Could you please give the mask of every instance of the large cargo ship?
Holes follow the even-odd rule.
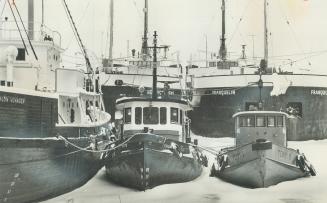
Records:
[[[105,106],[109,113],[114,116],[115,101],[123,95],[128,96],[140,96],[140,90],[142,90],[142,94],[146,94],[151,95],[152,87],[153,58],[152,49],[148,44],[148,27],[149,9],[148,0],[144,0],[144,26],[141,52],[133,49],[131,55],[125,58],[117,59],[113,59],[112,55],[113,39],[113,24],[111,20],[111,30],[110,34],[111,38],[110,42],[109,57],[103,60],[103,69],[100,73],[100,82],[104,100]],[[159,95],[163,95],[165,91],[168,91],[170,95],[181,95],[182,93],[180,89],[184,86],[183,74],[185,74],[179,60],[179,52],[171,53],[169,52],[170,46],[164,46],[164,48],[158,55],[157,69],[158,81],[158,91]],[[113,9],[113,0],[111,6],[111,12]],[[112,11],[111,13],[111,19],[114,18]]]
[[[287,136],[289,140],[323,139],[327,137],[327,96],[327,75],[321,75],[319,74],[283,71],[282,69],[271,67],[268,62],[268,31],[266,23],[267,19],[267,1],[264,1],[265,25],[264,32],[265,40],[264,59],[259,63],[252,62],[246,59],[244,50],[241,58],[237,60],[231,60],[227,58],[227,54],[225,32],[225,12],[226,8],[224,0],[222,0],[222,31],[221,44],[218,57],[207,61],[206,66],[202,67],[196,64],[190,65],[188,69],[188,75],[190,75],[190,83],[194,89],[193,96],[194,111],[189,115],[192,120],[192,129],[194,133],[206,136],[217,137],[234,136],[232,115],[237,112],[247,110],[252,107],[258,105],[259,93],[255,90],[258,87],[251,85],[259,80],[259,73],[258,69],[262,69],[263,74],[262,95],[264,110],[273,110],[277,111],[282,110],[297,118],[288,122],[288,131]]]
[[[44,24],[40,25],[41,30],[34,29],[34,0],[28,0],[29,13],[29,29],[27,33],[23,20],[18,20],[20,16],[16,3],[11,1],[9,5],[15,21],[11,21],[7,18],[1,22],[0,51],[1,58],[0,65],[0,180],[0,202],[33,202],[50,198],[72,190],[82,185],[95,175],[103,165],[100,150],[105,148],[107,137],[110,115],[104,111],[104,107],[101,95],[95,91],[85,91],[91,89],[95,90],[94,85],[89,88],[85,88],[85,78],[89,79],[83,70],[65,69],[60,67],[62,49],[60,45],[61,38],[59,33],[48,28]]]

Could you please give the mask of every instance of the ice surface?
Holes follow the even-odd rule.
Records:
[[[327,203],[327,140],[321,140],[319,141],[289,142],[289,147],[297,149],[304,153],[308,159],[314,166],[318,174],[314,177],[307,177],[287,182],[283,182],[271,187],[258,189],[251,189],[245,188],[228,183],[214,177],[209,177],[209,173],[210,167],[205,169],[201,176],[195,180],[187,183],[172,184],[159,186],[144,192],[118,186],[106,180],[104,169],[100,170],[96,176],[85,185],[74,191],[45,202],[50,203],[86,203],[90,202],[103,203],[121,203],[129,202],[133,203],[142,202],[176,202],[180,203],[187,202],[196,203],[200,202],[255,203]],[[195,138],[199,140],[199,145],[208,147],[212,149],[217,150],[226,146],[232,146],[234,142],[232,138],[205,138],[196,136]],[[210,161],[209,166],[210,166],[214,157],[207,153]]]

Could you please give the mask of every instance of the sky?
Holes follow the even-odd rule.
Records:
[[[323,0],[268,0],[269,55],[273,64],[277,66],[283,63],[288,63],[292,60],[297,62],[293,65],[305,70],[310,69],[325,72],[324,59],[327,55],[327,20],[327,1]],[[170,45],[170,53],[180,53],[182,61],[186,64],[192,54],[193,59],[205,59],[206,37],[208,42],[208,52],[216,52],[219,48],[221,29],[221,0],[149,0],[149,27],[150,45],[152,41],[152,35],[154,30],[158,31],[160,45]],[[262,57],[263,53],[263,0],[226,0],[226,30],[227,46],[231,59],[241,56],[241,44],[247,44],[246,52],[248,57]],[[108,56],[109,0],[66,0],[85,46],[97,57]],[[144,0],[114,0],[114,58],[127,57],[127,48],[139,50],[141,46],[141,40],[143,32],[143,12]],[[70,26],[61,0],[45,0],[45,22],[47,26],[59,31],[63,37],[62,46],[65,50],[63,63],[72,63],[72,56],[78,56],[79,49]],[[16,0],[16,3],[24,18],[27,19],[27,0]],[[35,20],[41,22],[41,0],[35,0]],[[2,16],[11,16],[7,5]],[[0,4],[2,9],[4,0]]]

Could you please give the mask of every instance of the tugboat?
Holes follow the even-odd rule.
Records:
[[[123,124],[118,127],[121,135],[118,141],[111,145],[116,149],[108,152],[105,156],[105,160],[106,172],[109,179],[118,184],[140,190],[146,190],[162,184],[177,183],[190,181],[201,175],[203,165],[206,165],[207,159],[201,152],[197,146],[197,140],[191,143],[189,121],[185,113],[192,109],[186,100],[181,99],[170,99],[168,93],[158,98],[157,91],[156,62],[157,49],[162,48],[157,46],[157,35],[155,31],[154,38],[154,47],[152,47],[154,59],[153,64],[153,89],[151,98],[141,97],[124,97],[116,101],[116,107],[118,111],[116,114],[116,119],[122,119]]]
[[[85,72],[80,70],[59,68],[62,49],[60,47],[60,33],[51,30],[42,24],[40,32],[34,30],[34,0],[29,0],[29,31],[24,34],[22,26],[23,22],[17,20],[17,13],[20,17],[18,8],[14,1],[9,3],[14,19],[12,22],[7,17],[2,23],[0,44],[1,50],[0,77],[1,84],[0,92],[0,202],[32,202],[44,200],[70,191],[82,185],[95,175],[103,165],[101,158],[101,151],[106,145],[110,115],[104,111],[101,94],[97,92],[92,82],[92,74],[85,78]],[[27,41],[30,46],[26,46]]]
[[[266,111],[262,110],[261,90],[263,86],[263,82],[260,75],[260,79],[258,83],[260,91],[259,110],[254,106],[248,111],[239,112],[233,115],[235,122],[235,146],[222,149],[218,154],[216,158],[216,162],[212,165],[210,176],[216,176],[229,182],[242,186],[253,188],[258,188],[267,187],[286,181],[310,175],[315,176],[316,172],[312,165],[308,161],[303,153],[287,147],[286,131],[287,119],[292,119],[287,113],[278,111]]]

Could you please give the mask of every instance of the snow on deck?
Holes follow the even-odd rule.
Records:
[[[214,177],[209,177],[209,173],[213,157],[209,156],[209,167],[205,169],[201,176],[195,180],[187,183],[172,184],[159,186],[144,192],[118,186],[106,180],[104,167],[98,174],[85,185],[74,191],[45,202],[50,203],[86,203],[90,202],[105,203],[116,203],[159,202],[193,203],[204,202],[212,203],[216,202],[239,203],[263,203],[267,202],[272,203],[327,203],[327,140],[320,141],[289,142],[289,147],[297,149],[304,153],[308,159],[314,166],[317,172],[317,177],[306,177],[291,181],[283,182],[277,185],[266,188],[254,189],[245,188],[228,183]],[[199,140],[199,145],[208,147],[217,150],[226,146],[232,146],[234,142],[232,138],[205,138],[196,136],[195,138]]]

